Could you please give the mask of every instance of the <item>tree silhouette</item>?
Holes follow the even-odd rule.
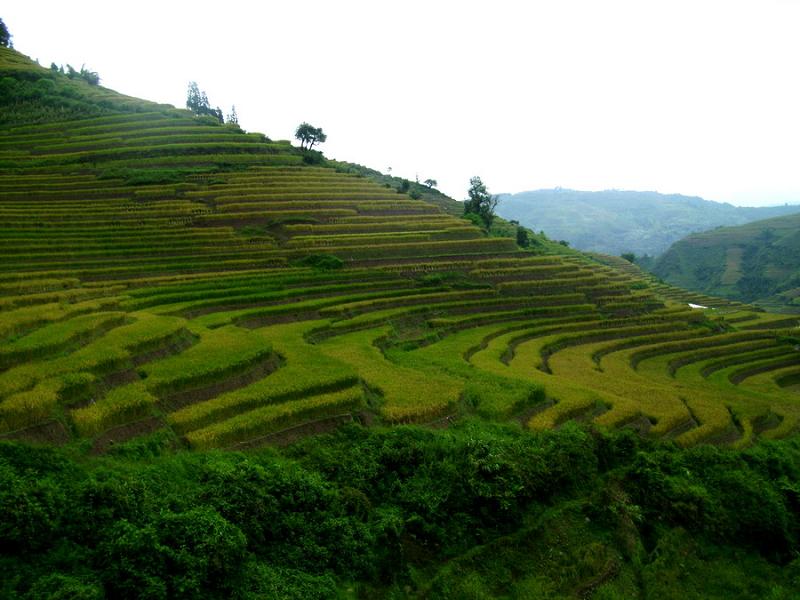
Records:
[[[14,47],[11,43],[11,37],[12,37],[2,19],[0,17],[0,46],[5,47]]]
[[[311,150],[316,143],[323,143],[326,141],[327,137],[321,128],[317,128],[304,121],[296,130],[295,136],[301,143],[301,149]]]
[[[220,123],[224,122],[223,114],[219,107],[212,109],[206,93],[200,90],[198,84],[193,81],[189,83],[186,103],[186,107],[195,114],[201,116],[206,115],[215,117]]]

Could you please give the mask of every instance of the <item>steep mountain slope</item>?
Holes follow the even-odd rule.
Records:
[[[736,227],[719,228],[708,232],[692,235],[674,244],[655,264],[653,271],[668,282],[694,290],[747,302],[753,302],[772,308],[800,310],[800,214],[759,221]]]
[[[0,433],[10,437],[57,442],[90,440],[95,451],[154,430],[170,431],[190,448],[254,446],[300,435],[311,422],[315,431],[349,420],[391,423],[435,421],[469,413],[500,420],[516,419],[535,429],[549,428],[578,417],[609,427],[632,425],[655,436],[670,436],[687,445],[706,440],[746,445],[759,436],[782,437],[800,425],[800,409],[789,385],[798,370],[797,353],[787,333],[797,322],[727,305],[728,314],[704,314],[670,298],[662,285],[606,259],[607,264],[542,240],[524,250],[508,237],[488,237],[471,223],[449,213],[450,199],[415,199],[360,175],[358,168],[326,162],[318,156],[177,110],[128,99],[73,81],[80,103],[98,103],[106,113],[79,118],[57,112],[59,99],[25,103],[25,113],[49,115],[33,124],[8,124],[0,128],[0,241],[5,259],[0,266]],[[62,78],[0,48],[2,76],[35,83]]]
[[[800,212],[800,205],[750,208],[734,206],[681,195],[665,195],[653,192],[620,191],[586,192],[562,189],[523,192],[502,196],[497,211],[504,218],[517,220],[524,226],[543,231],[552,238],[565,240],[578,249],[618,255],[627,252],[643,255],[657,256],[664,251],[674,242],[691,233],[703,231],[722,225],[736,225],[781,215]]]
[[[0,559],[0,597],[8,600],[46,598],[585,598],[793,598],[798,585],[800,442],[791,436],[800,426],[797,318],[758,312],[745,305],[673,288],[619,257],[584,254],[539,237],[520,249],[509,223],[487,234],[459,216],[462,205],[432,190],[420,190],[364,167],[332,161],[180,110],[124,97],[39,68],[22,56],[0,48],[0,81],[22,94],[47,79],[59,93],[0,99],[16,116],[0,125]],[[705,442],[743,448],[760,439],[785,438],[739,451],[679,447]],[[268,444],[266,451],[218,452],[206,448],[251,450]],[[692,311],[687,303],[704,304],[716,310]],[[566,421],[593,422],[591,431]]]

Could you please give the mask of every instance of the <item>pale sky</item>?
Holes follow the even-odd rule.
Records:
[[[408,0],[397,2],[335,0],[190,2],[139,0],[135,2],[5,0],[0,9],[16,48],[47,66],[53,62],[98,70],[104,86],[135,96],[184,107],[188,82],[193,79],[226,114],[235,103],[242,128],[289,140],[302,120],[323,128],[329,139],[321,148],[328,157],[356,162],[409,179],[437,179],[441,190],[459,199],[465,197],[469,178],[478,174],[494,193],[557,187],[591,190],[617,188],[688,194],[741,205],[800,203],[800,0],[587,0],[444,2]]]

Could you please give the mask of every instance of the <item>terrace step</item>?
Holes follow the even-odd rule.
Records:
[[[269,375],[281,367],[283,362],[278,355],[273,353],[266,359],[257,363],[242,372],[204,386],[196,387],[173,393],[162,398],[158,404],[159,408],[167,412],[175,411],[195,403],[206,401],[221,394],[242,388]]]
[[[228,449],[236,451],[258,449],[267,446],[273,446],[282,447],[287,446],[307,437],[331,432],[345,424],[354,422],[353,413],[344,413],[328,417],[309,421],[262,436],[228,446]]]
[[[72,436],[64,424],[57,420],[51,420],[39,424],[9,432],[0,434],[0,440],[6,440],[21,441],[36,444],[43,444],[60,446],[68,443],[72,438]]]
[[[137,437],[149,434],[166,427],[166,424],[161,417],[152,416],[122,425],[109,429],[95,437],[92,442],[90,453],[92,455],[101,455],[106,453],[116,445],[129,441]]]

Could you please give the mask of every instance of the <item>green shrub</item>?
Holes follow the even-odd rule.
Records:
[[[296,265],[301,266],[308,266],[325,271],[340,269],[343,267],[344,263],[342,260],[335,256],[327,254],[312,254],[302,258],[295,262]]]
[[[61,574],[50,574],[39,578],[33,585],[25,597],[28,600],[101,600],[105,597],[101,586],[97,583],[86,583],[78,578]]]
[[[246,538],[242,532],[212,509],[205,507],[182,512],[163,511],[150,522],[140,526],[123,520],[109,529],[107,538],[100,548],[105,586],[113,597],[138,598],[229,598],[232,591],[240,587],[245,566]]]

